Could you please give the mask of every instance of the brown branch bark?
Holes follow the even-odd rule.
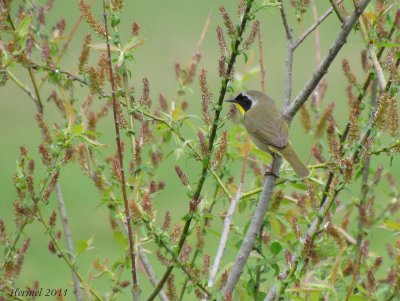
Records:
[[[111,52],[110,47],[108,27],[106,9],[106,5],[105,0],[103,0],[103,15],[105,27],[106,35],[108,65],[110,77],[111,85],[111,93],[113,108],[114,125],[115,129],[116,137],[117,150],[118,154],[119,168],[121,183],[121,190],[122,190],[125,213],[126,222],[128,230],[129,251],[131,262],[131,272],[133,283],[132,291],[133,297],[135,301],[139,300],[140,290],[138,285],[136,263],[136,257],[134,245],[131,218],[127,196],[126,189],[126,184],[124,168],[123,161],[122,148],[120,136],[120,122],[118,114],[115,83],[111,57]]]

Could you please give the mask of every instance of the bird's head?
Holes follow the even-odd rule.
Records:
[[[244,91],[240,93],[236,97],[225,100],[227,102],[235,103],[239,108],[242,113],[243,114],[244,114],[249,110],[257,105],[257,102],[261,99],[263,94],[260,92],[254,90],[250,90],[248,91]]]

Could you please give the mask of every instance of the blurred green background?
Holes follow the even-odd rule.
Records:
[[[121,17],[120,34],[127,39],[130,35],[131,22],[135,21],[140,24],[145,43],[136,52],[136,61],[132,68],[132,85],[141,92],[141,78],[148,77],[150,84],[150,92],[153,102],[157,102],[160,92],[170,99],[176,94],[177,87],[174,69],[175,62],[186,63],[195,49],[208,15],[211,14],[211,22],[201,50],[202,56],[198,69],[205,68],[208,72],[208,82],[214,95],[218,94],[220,83],[218,71],[219,48],[216,40],[215,27],[222,24],[218,9],[223,2],[232,16],[236,16],[236,1],[189,0],[185,1],[126,1]],[[37,151],[41,136],[35,121],[35,107],[33,102],[10,81],[0,89],[0,133],[2,140],[0,163],[0,218],[4,220],[8,231],[15,230],[12,202],[17,199],[12,180],[21,145],[26,146],[31,156],[40,161]],[[99,205],[99,195],[91,180],[84,176],[77,165],[71,164],[62,173],[60,179],[70,220],[70,224],[75,244],[79,241],[94,237],[94,248],[81,256],[78,263],[80,272],[86,277],[91,270],[95,258],[115,260],[122,254],[120,245],[115,241],[109,225],[107,208]],[[73,300],[70,272],[61,259],[49,253],[47,248],[49,240],[40,224],[34,223],[27,227],[26,236],[31,237],[31,244],[17,285],[21,287],[38,279],[42,288],[70,288],[68,300]],[[257,14],[262,29],[266,75],[266,91],[281,107],[284,88],[284,64],[286,49],[286,40],[278,8],[270,8]],[[335,102],[335,117],[341,127],[347,120],[346,80],[342,73],[341,60],[346,57],[351,63],[352,69],[361,82],[365,78],[361,70],[360,52],[364,47],[360,33],[353,31],[325,78],[329,84],[323,107]],[[174,172],[176,159],[172,156],[164,161],[156,180],[166,180],[166,189],[154,200],[160,223],[166,210],[172,210],[172,222],[178,222],[188,208],[188,199]],[[294,97],[310,76],[315,66],[314,34],[299,47],[294,56],[293,91]],[[62,17],[67,21],[67,34],[79,16],[77,1],[55,1],[53,11],[45,17],[49,29]],[[73,73],[77,71],[77,63],[83,37],[89,28],[83,21],[60,64],[62,68]],[[297,116],[291,128],[291,139],[303,160],[308,159],[313,137],[304,134]],[[319,28],[322,58],[326,53],[341,27],[333,13]],[[393,239],[383,228],[371,234],[371,252],[384,253],[384,244]],[[100,140],[108,145],[107,152],[112,153],[114,149],[114,129],[109,115],[99,128],[104,134]],[[191,180],[196,179],[201,167],[199,163],[183,159],[179,163]],[[381,162],[400,179],[400,163],[396,157],[389,168],[390,158],[383,155],[378,159],[373,157],[373,166]],[[199,106],[201,99],[197,82],[193,86],[193,93],[186,96],[192,111],[200,115]],[[61,118],[53,105],[46,105],[44,116],[49,125]],[[250,67],[257,67],[259,58],[258,47],[256,43],[249,52]],[[287,5],[290,22],[296,37],[300,33],[292,8]],[[18,69],[15,74],[32,90],[26,69]],[[245,84],[248,89],[260,89],[259,74]],[[101,20],[101,1],[95,1],[93,8],[96,17]],[[244,73],[246,68],[242,56],[234,69],[239,73]],[[44,210],[48,215],[55,207],[55,198],[53,194],[48,205]],[[318,11],[321,15],[328,7],[328,1],[318,1]],[[216,244],[206,244],[207,252],[213,257],[216,251]],[[150,255],[159,277],[164,268]],[[309,11],[304,17],[304,29],[312,22],[312,15]],[[109,282],[100,280],[95,282],[100,291],[109,286]],[[343,201],[353,198],[351,191],[344,191],[339,198]],[[244,217],[236,215],[235,219],[240,225],[251,216],[248,212]],[[131,294],[125,289],[118,300],[128,300]],[[44,100],[51,90],[51,86],[46,86],[42,92]],[[212,224],[215,230],[219,231],[221,223],[217,221]],[[206,186],[203,194],[210,195],[212,187]],[[150,289],[146,284],[143,288],[143,296],[147,295]],[[387,202],[386,196],[379,200],[380,193],[375,203]],[[227,203],[218,205],[218,210],[227,209]],[[21,1],[14,1],[14,14]],[[226,257],[234,258],[233,248]],[[94,42],[101,41],[94,34]],[[354,185],[354,194],[360,189]],[[217,239],[211,236],[208,241]],[[105,100],[94,100],[99,103]]]

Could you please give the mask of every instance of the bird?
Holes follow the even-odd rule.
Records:
[[[236,104],[244,116],[244,126],[254,144],[263,151],[272,155],[273,159],[271,169],[265,173],[278,177],[274,172],[275,156],[277,154],[284,158],[290,164],[297,175],[301,178],[305,178],[309,175],[310,171],[300,159],[293,148],[289,140],[289,129],[288,124],[284,116],[270,97],[261,92],[254,90],[242,91],[236,97],[224,100]]]

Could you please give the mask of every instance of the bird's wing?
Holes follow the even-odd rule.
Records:
[[[248,132],[254,137],[261,142],[267,145],[276,147],[281,148],[285,147],[288,143],[288,132],[289,132],[287,124],[282,114],[272,101],[265,102],[258,104],[264,106],[264,108],[260,108],[260,107],[255,110],[249,110],[245,115],[245,126]],[[268,112],[267,116],[264,114],[260,114],[260,112]]]

